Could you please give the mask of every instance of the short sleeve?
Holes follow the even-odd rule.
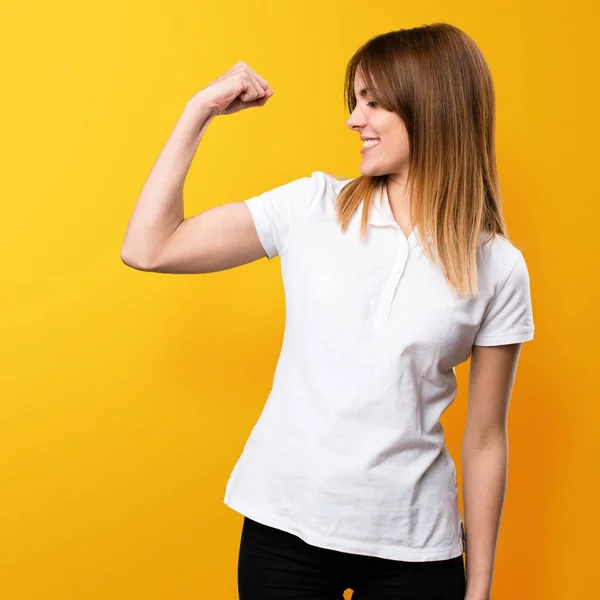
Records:
[[[244,201],[249,209],[261,243],[269,259],[282,255],[285,251],[295,230],[309,212],[314,202],[323,195],[326,183],[326,174],[320,171],[315,171],[311,175],[297,179],[253,197]]]
[[[530,284],[528,270],[522,252],[518,251],[517,259],[503,285],[497,293],[485,315],[475,337],[473,344],[480,346],[502,345],[529,341],[533,339],[534,328],[530,290]]]

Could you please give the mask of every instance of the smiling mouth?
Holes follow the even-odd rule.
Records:
[[[371,147],[380,143],[380,139],[378,138],[368,138],[364,140],[363,141],[363,147],[368,148],[366,147]]]
[[[368,152],[379,145],[379,141],[378,143],[366,146],[365,146],[361,149],[361,153],[363,154]]]

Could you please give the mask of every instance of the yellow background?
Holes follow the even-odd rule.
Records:
[[[245,199],[318,169],[350,177],[359,175],[360,144],[347,128],[342,86],[346,62],[359,45],[377,33],[439,21],[457,24],[480,44],[493,73],[497,95],[497,146],[505,215],[511,240],[523,251],[530,270],[536,340],[524,345],[510,412],[510,478],[500,535],[493,591],[493,599],[585,599],[596,597],[600,454],[598,372],[598,218],[598,7],[594,2],[439,2],[359,1],[114,2],[39,2],[1,7],[2,97],[2,277],[0,335],[0,597],[6,600],[237,599],[236,567],[242,516],[222,504],[226,481],[265,402],[281,344],[284,310],[278,258],[214,274],[192,276],[139,273],[120,263],[120,247],[131,211],[149,171],[189,97],[242,59],[267,79],[277,93],[265,107],[214,120],[202,141],[185,186],[186,217],[221,203]],[[468,363],[458,367],[459,396],[444,418],[448,444],[460,472],[460,443],[465,416]]]

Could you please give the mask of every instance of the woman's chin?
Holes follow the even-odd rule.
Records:
[[[372,163],[368,158],[361,161],[360,168],[361,175],[374,176],[383,174],[377,164]]]

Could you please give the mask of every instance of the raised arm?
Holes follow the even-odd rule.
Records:
[[[249,107],[262,106],[273,93],[266,81],[241,61],[189,101],[147,178],[132,213],[121,249],[121,258],[124,263],[138,270],[168,273],[207,273],[231,268],[265,257],[266,253],[260,241],[249,209],[243,201],[233,202],[211,208],[184,220],[183,189],[185,180],[198,146],[208,126],[217,114],[230,114]]]

